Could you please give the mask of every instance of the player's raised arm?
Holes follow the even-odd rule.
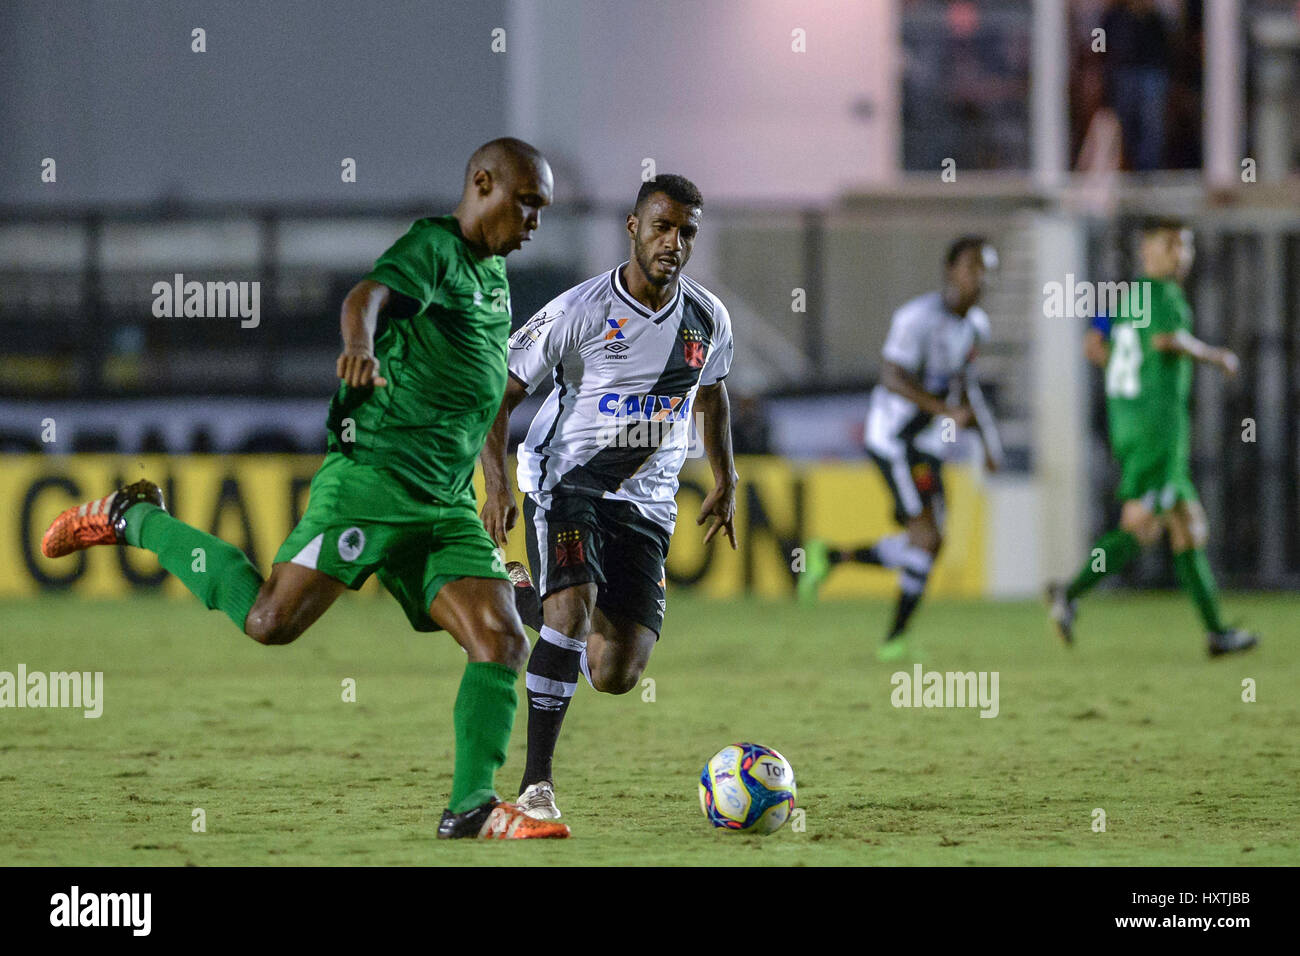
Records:
[[[510,415],[527,394],[526,387],[514,377],[509,377],[501,405],[480,454],[480,461],[483,467],[486,500],[480,514],[487,532],[498,545],[507,544],[507,534],[517,521],[518,511],[510,481],[507,466],[508,423]]]
[[[729,412],[729,400],[724,381],[718,381],[712,385],[699,387],[696,399],[696,407],[701,415],[701,438],[714,475],[714,488],[704,500],[697,521],[700,526],[710,520],[704,539],[708,544],[720,529],[725,529],[732,549],[738,548],[734,525],[735,495],[738,479],[734,464]]]
[[[382,387],[389,383],[380,374],[377,360],[374,354],[374,336],[380,312],[389,304],[391,296],[388,286],[366,278],[352,288],[345,298],[341,312],[340,324],[343,348],[336,364],[336,375],[350,387],[356,388],[377,386]]]
[[[1217,366],[1229,377],[1235,376],[1239,366],[1238,357],[1232,350],[1208,345],[1182,328],[1171,333],[1158,334],[1152,338],[1152,346],[1158,351],[1175,354],[1187,355],[1196,361]]]

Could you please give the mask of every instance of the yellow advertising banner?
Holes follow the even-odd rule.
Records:
[[[186,594],[184,587],[161,571],[152,555],[136,549],[101,547],[53,561],[40,554],[40,538],[49,521],[65,508],[144,476],[159,483],[173,515],[242,548],[263,571],[306,507],[308,486],[320,459],[314,456],[213,456],[17,455],[0,457],[0,597],[19,597],[59,589],[87,597],[120,595],[133,591]],[[740,477],[736,523],[740,549],[733,553],[721,535],[705,548],[696,518],[713,479],[705,461],[690,461],[682,475],[678,522],[668,563],[669,587],[697,587],[708,596],[724,598],[746,593],[768,596],[791,595],[803,543],[816,537],[845,547],[859,547],[898,530],[892,519],[893,504],[884,481],[871,463],[797,463],[776,457],[745,456],[736,461]],[[948,516],[944,547],[931,578],[929,594],[973,597],[984,594],[987,508],[984,493],[966,467],[944,469]],[[825,597],[891,595],[897,590],[896,574],[876,568],[848,564],[836,570],[822,591]],[[524,562],[524,530],[521,522],[510,536],[507,557]],[[380,591],[374,580],[363,590]]]

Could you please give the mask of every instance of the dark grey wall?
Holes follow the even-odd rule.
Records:
[[[189,3],[154,0],[4,1],[0,5],[0,202],[140,202],[168,196],[222,202],[376,200],[455,195],[468,153],[481,142],[505,133],[505,57],[491,52],[491,29],[504,25],[504,0],[359,2],[278,0]],[[358,160],[358,183],[342,184],[340,161],[347,156]],[[56,159],[58,184],[40,183],[40,162],[45,156]],[[191,53],[191,29],[207,30],[207,53]]]

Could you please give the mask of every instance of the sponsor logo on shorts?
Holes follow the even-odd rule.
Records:
[[[359,527],[351,527],[341,534],[338,541],[338,551],[341,558],[346,561],[354,561],[360,556],[365,546],[365,534]]]

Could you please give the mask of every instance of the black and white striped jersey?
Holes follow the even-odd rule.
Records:
[[[955,377],[967,371],[980,345],[989,340],[990,328],[987,313],[979,306],[971,307],[963,318],[945,308],[941,292],[933,292],[910,300],[895,311],[882,352],[883,358],[900,366],[914,375],[926,391],[936,396],[947,397]],[[912,441],[932,418],[911,401],[879,384],[872,393],[865,429],[865,442],[868,448],[879,455],[892,459],[902,454],[903,446]]]
[[[534,418],[518,454],[519,487],[545,508],[552,493],[566,491],[631,502],[641,513],[670,532],[675,524],[678,475],[688,454],[700,454],[700,440],[694,428],[693,406],[698,387],[719,382],[728,375],[734,350],[729,314],[719,299],[694,280],[681,275],[675,295],[656,313],[633,299],[620,276],[624,265],[584,281],[551,301],[512,335],[509,345],[509,373],[531,392],[550,376],[555,386]]]

